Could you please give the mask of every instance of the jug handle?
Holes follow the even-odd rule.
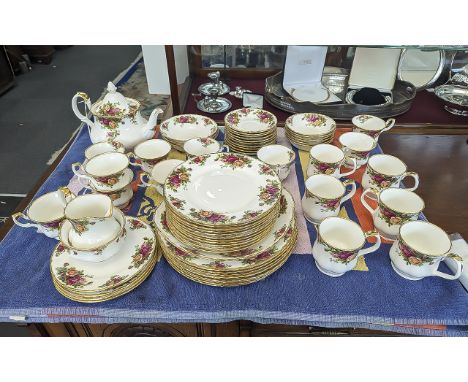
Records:
[[[89,129],[93,127],[94,127],[94,123],[85,115],[81,113],[78,107],[78,100],[81,98],[85,104],[85,111],[86,113],[86,108],[91,109],[91,102],[88,95],[86,93],[82,92],[78,92],[73,96],[72,101],[72,108],[76,116],[83,122],[87,124],[88,128]]]

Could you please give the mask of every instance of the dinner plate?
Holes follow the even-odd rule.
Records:
[[[329,117],[322,114],[312,113],[302,113],[298,114],[295,114],[287,118],[285,122],[285,128],[291,130],[296,133],[308,136],[318,135],[322,134],[326,134],[330,132],[336,128],[336,124],[334,120]]]
[[[281,195],[281,183],[275,172],[261,161],[247,156],[230,153],[218,153],[193,158],[179,165],[168,177],[164,185],[164,192],[166,201],[187,219],[217,225],[233,224],[245,222],[259,217],[271,210],[277,203]]]
[[[191,114],[185,114],[172,117],[163,122],[160,127],[161,136],[170,140],[178,141],[183,144],[185,142],[193,138],[202,138],[209,137],[217,133],[218,127],[215,121],[210,118],[199,115]]]

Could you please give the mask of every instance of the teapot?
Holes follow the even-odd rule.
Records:
[[[117,141],[121,143],[125,146],[126,150],[130,150],[139,143],[151,138],[154,134],[153,130],[156,124],[158,115],[164,111],[160,108],[155,108],[151,114],[148,121],[140,115],[140,103],[135,99],[124,97],[121,93],[117,92],[116,86],[110,81],[107,87],[107,93],[102,100],[92,104],[88,95],[82,92],[78,92],[72,99],[72,108],[76,116],[83,122],[87,124],[92,143],[96,143],[104,141]],[[85,114],[82,114],[78,108],[78,104],[79,99],[83,100],[86,106],[90,110],[94,117],[94,122],[89,119]]]

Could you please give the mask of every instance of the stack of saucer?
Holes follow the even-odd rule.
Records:
[[[209,285],[225,287],[243,285],[255,282],[265,278],[278,269],[286,262],[295,246],[297,238],[297,230],[294,215],[294,203],[291,195],[283,189],[280,201],[281,207],[280,213],[267,237],[261,241],[241,251],[212,253],[202,250],[194,250],[177,239],[172,233],[167,223],[167,212],[165,204],[161,204],[155,212],[155,224],[163,254],[172,267],[182,275],[194,281]]]
[[[218,127],[215,121],[207,117],[193,114],[185,114],[172,117],[163,122],[160,127],[160,130],[162,138],[170,143],[173,148],[181,152],[184,152],[184,144],[191,139],[196,138],[206,138],[208,137],[216,139],[219,131]]]
[[[229,153],[219,153],[195,157],[176,167],[166,180],[164,187],[164,194],[167,205],[167,219],[171,232],[181,241],[195,249],[204,249],[211,252],[241,250],[259,242],[269,234],[280,210],[281,183],[275,172],[267,165],[256,159],[244,155]]]
[[[271,113],[262,109],[244,108],[229,112],[225,117],[225,144],[229,147],[230,151],[247,155],[255,156],[257,152],[262,146],[275,144],[277,136],[277,118]]]
[[[328,143],[332,142],[336,128],[336,124],[334,120],[322,114],[310,113],[294,114],[287,118],[285,124],[285,129],[286,135],[292,145],[299,149],[309,151],[312,146],[322,143]]]

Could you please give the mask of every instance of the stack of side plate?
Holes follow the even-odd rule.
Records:
[[[208,137],[216,139],[219,131],[218,127],[215,121],[210,118],[194,114],[184,114],[169,118],[161,124],[160,131],[162,138],[170,143],[172,147],[179,151],[184,152],[183,145],[189,140],[195,138],[204,138]]]
[[[50,259],[50,269],[54,285],[59,293],[72,300],[86,303],[101,302],[119,297],[129,292],[141,284],[149,275],[155,266],[158,257],[156,250],[157,244],[155,235],[150,226],[136,218],[126,217],[125,229],[126,233],[125,240],[119,252],[107,260],[100,262],[90,262],[77,259],[72,250],[68,250],[60,242],[55,248]]]
[[[275,172],[261,161],[244,155],[229,153],[216,153],[192,158],[178,166],[168,177],[164,185],[164,195],[167,206],[167,222],[172,233],[179,240],[192,248],[214,252],[232,251],[241,250],[257,243],[267,236],[277,219],[280,207],[281,183]]]
[[[297,236],[297,231],[294,214],[294,203],[291,195],[283,189],[281,199],[281,208],[279,216],[267,237],[260,242],[242,251],[215,253],[192,249],[178,240],[172,233],[167,223],[166,216],[167,211],[164,204],[160,205],[155,214],[155,224],[158,234],[159,240],[164,256],[174,269],[189,279],[205,284],[215,286],[235,286],[248,284],[263,279],[281,267],[289,257],[296,244]]]
[[[322,143],[331,143],[335,134],[336,124],[334,120],[322,114],[310,113],[294,114],[287,118],[285,124],[285,133],[292,145],[299,149],[309,151],[312,146]]]
[[[232,152],[255,156],[257,152],[261,147],[275,143],[277,136],[277,118],[271,113],[261,109],[247,108],[243,108],[228,113],[225,117],[225,144],[229,147]]]

